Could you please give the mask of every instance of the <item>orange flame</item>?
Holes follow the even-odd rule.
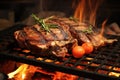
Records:
[[[8,78],[10,79],[19,80],[26,80],[27,77],[27,79],[30,78],[29,80],[31,80],[32,75],[35,73],[36,69],[36,67],[28,65],[29,64],[23,64],[19,67],[18,68],[18,69],[8,74]],[[29,74],[30,77],[28,77]]]
[[[95,26],[96,20],[96,16],[97,10],[100,5],[102,2],[102,0],[80,0],[80,2],[79,2],[74,14],[74,17],[79,19],[81,23],[82,22],[87,21],[88,22],[94,26]]]
[[[54,72],[53,70],[53,72],[45,70],[40,67],[36,67],[31,65],[25,64],[23,64],[21,65],[14,71],[8,74],[8,76],[9,80],[14,80],[12,79],[17,80],[32,80],[33,75],[34,77],[35,72],[37,72],[41,73],[45,75],[51,76],[51,79],[54,80],[59,80],[57,79],[62,80],[64,80],[62,79],[67,80],[75,80],[79,77],[71,74],[69,74],[57,71]],[[43,80],[47,80],[47,78],[42,78],[42,76],[39,77],[41,77],[40,80],[42,79]]]
[[[103,20],[101,32],[100,34],[103,35],[105,28],[105,27],[107,20],[105,20],[104,22]]]

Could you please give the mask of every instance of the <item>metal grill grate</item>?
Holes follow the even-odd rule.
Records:
[[[13,32],[19,28],[20,28],[24,25],[16,25],[15,27],[12,27],[12,28],[1,32],[0,39],[0,43],[1,47],[3,45],[5,46],[0,49],[0,57],[2,57],[20,62],[21,62],[34,65],[37,66],[43,67],[43,68],[55,70],[67,73],[76,75],[87,78],[101,80],[115,80],[120,79],[120,37],[118,36],[109,36],[109,38],[117,38],[118,40],[119,41],[109,45],[102,47],[95,51],[91,54],[83,56],[82,58],[78,59],[73,58],[72,56],[61,59],[50,57],[39,57],[31,54],[31,52],[25,53],[22,49],[15,47],[17,46],[12,46],[14,45]],[[18,49],[15,49],[16,48]]]

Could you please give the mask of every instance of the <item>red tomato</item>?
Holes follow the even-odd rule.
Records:
[[[93,45],[90,43],[83,43],[82,46],[84,48],[85,52],[85,54],[90,54],[93,50]]]
[[[81,58],[85,53],[85,51],[83,47],[81,46],[75,46],[72,50],[72,55],[76,58]]]

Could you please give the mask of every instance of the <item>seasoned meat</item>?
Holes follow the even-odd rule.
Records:
[[[68,18],[57,18],[57,21],[60,22],[64,23],[65,24],[69,25],[69,30],[71,34],[73,37],[74,38],[76,38],[78,42],[79,45],[80,43],[80,45],[85,42],[89,42],[93,44],[94,48],[96,48],[96,49],[101,46],[103,46],[108,43],[110,43],[108,44],[115,42],[113,41],[118,41],[115,39],[108,39],[103,36],[103,34],[101,34],[97,27],[95,27],[88,23],[81,23],[77,20],[73,18],[74,19]]]
[[[15,35],[15,38],[19,44],[21,48],[25,48],[29,49],[34,53],[38,55],[46,56],[47,55],[53,55],[59,57],[65,57],[67,52],[71,51],[72,47],[78,44],[80,45],[85,42],[89,42],[92,43],[95,48],[103,45],[107,42],[110,43],[114,41],[115,40],[109,40],[104,37],[98,32],[96,28],[91,25],[87,23],[79,23],[81,22],[74,20],[76,19],[66,18],[62,18],[54,16],[53,17],[44,19],[44,21],[40,21],[39,20],[40,24],[38,24],[30,26],[26,26],[21,30],[16,31],[14,35]],[[50,28],[49,29],[48,25],[55,25]],[[46,26],[48,27],[45,27]]]
[[[31,53],[35,53],[35,54],[44,56],[45,55],[53,55],[59,57],[65,57],[66,53],[68,53],[68,50],[71,50],[72,46],[76,43],[77,40],[72,37],[70,32],[69,31],[69,27],[67,26],[61,25],[57,25],[57,28],[52,28],[51,27],[50,32],[46,32],[45,30],[41,29],[40,25],[35,25],[31,26],[27,26],[23,28],[25,29],[17,31],[16,31],[14,35],[15,35],[15,38],[18,42],[20,46],[20,47],[29,49],[33,52]]]

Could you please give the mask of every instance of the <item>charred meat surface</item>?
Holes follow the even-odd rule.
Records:
[[[41,25],[36,24],[36,25],[31,26],[27,26],[23,28],[23,30],[16,31],[14,35],[15,35],[15,38],[18,42],[20,46],[20,47],[29,49],[34,53],[40,55],[54,55],[58,57],[65,57],[66,53],[68,53],[68,48],[70,51],[72,47],[76,42],[77,40],[72,37],[70,32],[69,31],[69,26],[67,25],[60,24],[55,22],[51,20],[48,20],[47,19],[46,24],[50,24],[51,23],[57,26],[56,28],[50,28],[50,31],[49,32],[44,30],[41,26]]]
[[[106,44],[110,44],[114,42],[115,41],[117,41],[117,39],[108,39],[103,36],[103,33],[102,35],[100,31],[97,27],[90,25],[92,24],[86,23],[80,23],[77,19],[73,18],[72,19],[70,18],[60,18],[56,20],[60,20],[58,21],[61,22],[65,24],[69,25],[69,30],[71,34],[73,37],[74,38],[76,38],[78,42],[79,45],[80,43],[80,45],[85,42],[89,42],[93,44],[94,48],[96,48],[96,49],[101,46],[104,46]]]
[[[92,43],[94,47],[98,47],[105,44],[107,42],[111,43],[112,42],[110,39],[110,41],[101,35],[100,34],[94,27],[89,24],[85,23],[80,23],[80,22],[70,18],[64,18],[53,16],[52,17],[43,19],[44,20],[38,21],[41,23],[39,24],[38,24],[30,26],[26,26],[21,30],[16,31],[14,34],[16,39],[20,46],[20,47],[29,49],[34,53],[40,55],[53,55],[59,57],[65,57],[67,52],[71,51],[72,47],[76,45],[76,44],[80,44],[80,45],[85,42],[90,42]],[[38,18],[35,19],[39,20]]]

